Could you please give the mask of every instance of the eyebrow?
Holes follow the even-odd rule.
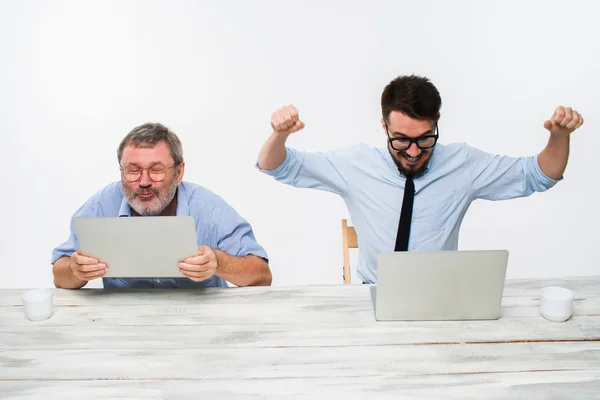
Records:
[[[409,136],[403,133],[399,132],[392,132],[391,131],[390,136],[399,136],[402,138],[410,138]],[[433,130],[429,130],[414,138],[419,138],[421,137],[434,135]]]
[[[162,162],[158,161],[151,163],[148,169],[150,169],[158,165],[163,166],[165,165]],[[141,169],[142,169],[142,167],[134,163],[131,163],[127,165],[122,168],[135,167]]]

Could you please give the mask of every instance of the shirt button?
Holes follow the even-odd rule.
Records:
[[[156,283],[160,283],[160,279],[156,279]]]
[[[416,248],[416,247],[414,244],[412,247],[412,250],[415,250]]]

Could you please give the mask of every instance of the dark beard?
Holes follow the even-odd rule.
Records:
[[[392,152],[388,147],[389,152],[400,173],[405,176],[411,176],[417,178],[423,175],[427,170],[429,163],[431,159],[431,155],[429,155],[427,159],[421,166],[416,169],[408,169],[404,167],[400,161],[398,161]],[[407,156],[404,151],[398,152],[403,156]]]

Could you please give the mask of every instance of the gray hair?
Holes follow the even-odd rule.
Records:
[[[183,150],[182,145],[178,137],[173,132],[163,125],[159,123],[146,123],[135,128],[129,132],[121,142],[117,151],[118,162],[120,164],[123,152],[126,146],[132,145],[136,148],[154,148],[159,142],[164,142],[168,145],[172,157],[176,165],[183,163]]]

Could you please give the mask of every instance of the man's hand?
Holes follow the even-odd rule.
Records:
[[[551,119],[544,122],[544,128],[550,131],[551,135],[555,135],[557,137],[568,137],[571,133],[582,125],[584,121],[582,116],[577,111],[573,110],[569,107],[565,107],[559,106],[555,111]]]
[[[69,265],[74,277],[78,279],[88,281],[103,277],[108,271],[108,265],[101,263],[96,259],[91,257],[83,256],[79,250],[71,254]]]
[[[279,134],[286,135],[296,132],[304,128],[304,123],[300,121],[298,112],[296,108],[292,105],[282,108],[273,113],[271,117],[271,125],[274,132]]]
[[[207,246],[198,246],[198,255],[191,257],[189,257],[178,263],[178,271],[188,278],[193,281],[198,282],[208,279],[214,275],[218,267],[218,259],[214,250]]]

